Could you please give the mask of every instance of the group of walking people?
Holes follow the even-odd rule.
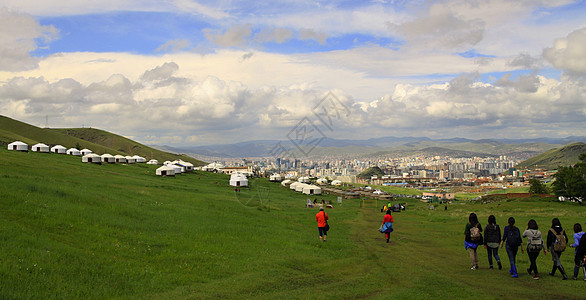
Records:
[[[568,242],[568,237],[558,218],[553,218],[551,227],[548,231],[545,243],[537,223],[534,219],[529,220],[526,229],[522,232],[515,224],[515,219],[511,216],[501,236],[501,228],[496,222],[496,218],[493,214],[488,217],[488,223],[484,229],[484,238],[482,234],[483,230],[475,213],[471,213],[465,229],[465,247],[469,252],[473,271],[478,269],[478,259],[477,250],[482,244],[487,250],[488,255],[489,269],[494,269],[493,261],[496,261],[498,268],[502,270],[502,264],[498,252],[499,248],[505,247],[509,261],[510,268],[509,272],[513,278],[518,278],[518,272],[516,262],[516,258],[519,248],[523,254],[526,250],[531,265],[526,270],[528,274],[533,275],[533,279],[540,279],[536,261],[541,251],[546,255],[550,253],[552,257],[553,265],[549,275],[554,276],[559,269],[563,280],[569,279],[560,260]],[[584,278],[586,282],[586,266],[585,261],[586,239],[580,223],[575,223],[574,228],[574,243],[569,246],[575,248],[573,280],[576,280],[581,267],[584,273]],[[527,245],[525,250],[522,238],[527,238]]]

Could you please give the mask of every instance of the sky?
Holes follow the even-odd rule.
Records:
[[[586,136],[586,1],[556,0],[473,0],[441,1],[373,0],[369,1],[291,0],[278,1],[200,0],[0,0],[0,114],[41,127],[64,128],[93,127],[122,135],[150,145],[190,146],[230,143],[263,139],[287,140],[302,134],[342,139],[364,139],[387,136],[412,136],[436,138],[516,138]]]

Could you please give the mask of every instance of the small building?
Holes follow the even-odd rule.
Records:
[[[88,149],[82,149],[81,151],[80,149],[80,153],[82,156],[86,156],[85,155],[93,153],[94,152]]]
[[[140,156],[136,155],[134,155],[133,158],[135,159],[136,163],[146,163],[146,159]]]
[[[157,165],[159,164],[158,160],[154,159],[152,159],[147,162],[146,163],[146,164],[153,165]]]
[[[61,145],[55,145],[57,146],[52,147],[50,151],[54,153],[61,154],[66,154],[67,150],[67,148]]]
[[[96,163],[101,164],[102,161],[101,156],[98,155],[93,153],[89,153],[89,154],[82,156],[82,162],[87,163]]]
[[[194,165],[190,163],[179,159],[174,161],[173,164],[177,165],[183,168],[184,170],[184,172],[192,172],[194,169]]]
[[[310,181],[309,177],[301,177],[298,179],[298,182],[305,183],[311,182]]]
[[[289,185],[289,188],[292,190],[296,190],[296,188],[297,186],[303,184],[297,181],[294,182]]]
[[[281,183],[281,185],[286,187],[287,186],[288,186],[294,182],[288,179],[285,180],[284,179]]]
[[[224,167],[225,166],[219,163],[211,163],[207,165],[203,167],[202,166],[202,171],[215,172],[221,172],[221,171]]]
[[[45,144],[41,143],[37,143],[31,147],[31,151],[36,152],[49,153],[50,151],[50,147]]]
[[[318,184],[322,185],[326,185],[328,184],[328,180],[325,178],[320,178],[315,182]]]
[[[239,187],[248,186],[248,181],[247,177],[244,174],[236,172],[234,173],[232,173],[230,179],[230,185],[232,186]]]
[[[174,169],[176,175],[182,174],[182,168],[179,166],[172,164],[167,164],[166,166]]]
[[[28,145],[20,141],[16,141],[9,144],[8,145],[8,150],[19,151],[24,151],[24,152],[28,151]]]
[[[303,192],[303,190],[307,185],[308,187],[308,184],[302,183],[299,184],[295,186],[295,191],[298,192]]]
[[[101,156],[102,162],[107,163],[115,163],[116,161],[115,157],[112,155],[107,153],[102,155]]]
[[[280,174],[276,173],[271,175],[270,174],[269,180],[272,182],[278,182],[282,181],[282,176]]]
[[[79,156],[81,155],[81,153],[78,149],[74,148],[71,148],[66,151],[67,156],[68,155]]]
[[[322,189],[319,187],[315,185],[307,185],[303,188],[302,192],[305,194],[310,195],[318,195],[322,193]]]
[[[118,163],[126,163],[127,161],[126,157],[121,155],[115,155],[114,158],[115,158],[115,162]]]
[[[175,169],[169,166],[165,165],[162,166],[156,169],[156,175],[161,176],[175,176]]]
[[[333,180],[331,183],[331,185],[335,186],[339,186],[343,184],[342,183],[340,180]]]
[[[136,163],[136,159],[134,157],[130,156],[125,156],[126,162],[128,164],[134,164]]]

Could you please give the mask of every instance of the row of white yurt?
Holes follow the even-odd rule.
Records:
[[[231,175],[230,180],[229,182],[231,186],[240,187],[244,186],[248,186],[248,180],[246,176],[242,173],[238,172],[233,172]]]

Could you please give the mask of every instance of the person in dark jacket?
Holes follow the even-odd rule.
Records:
[[[584,279],[586,282],[586,263],[584,259],[586,255],[586,234],[583,234],[579,242],[579,244],[576,248],[575,259],[574,257],[575,266],[579,267],[582,266],[584,274]]]
[[[499,244],[501,240],[501,232],[500,228],[498,224],[496,224],[496,219],[494,215],[490,215],[488,218],[488,225],[485,227],[484,246],[487,249],[489,265],[489,269],[493,269],[493,255],[497,263],[500,271],[502,266],[498,252]]]
[[[515,220],[512,216],[508,220],[509,226],[505,227],[502,240],[500,245],[501,249],[506,242],[506,250],[509,260],[511,269],[509,271],[513,278],[518,278],[518,274],[515,261],[516,261],[516,257],[519,247],[521,248],[521,252],[524,253],[521,236],[520,230],[515,226]]]
[[[478,264],[477,247],[483,244],[481,232],[482,232],[482,227],[478,221],[477,215],[474,213],[469,214],[469,221],[466,225],[465,232],[465,247],[469,252],[472,265],[472,270],[478,270]],[[472,231],[476,232],[473,234],[470,232]]]
[[[567,280],[568,278],[563,267],[561,263],[560,256],[561,258],[562,251],[555,251],[554,247],[556,242],[556,234],[562,234],[565,238],[567,244],[568,239],[565,231],[564,231],[558,218],[554,218],[552,221],[552,226],[548,232],[547,241],[547,246],[552,256],[553,264],[552,270],[549,274],[550,276],[554,276],[557,269],[559,269],[562,275],[562,279]]]

